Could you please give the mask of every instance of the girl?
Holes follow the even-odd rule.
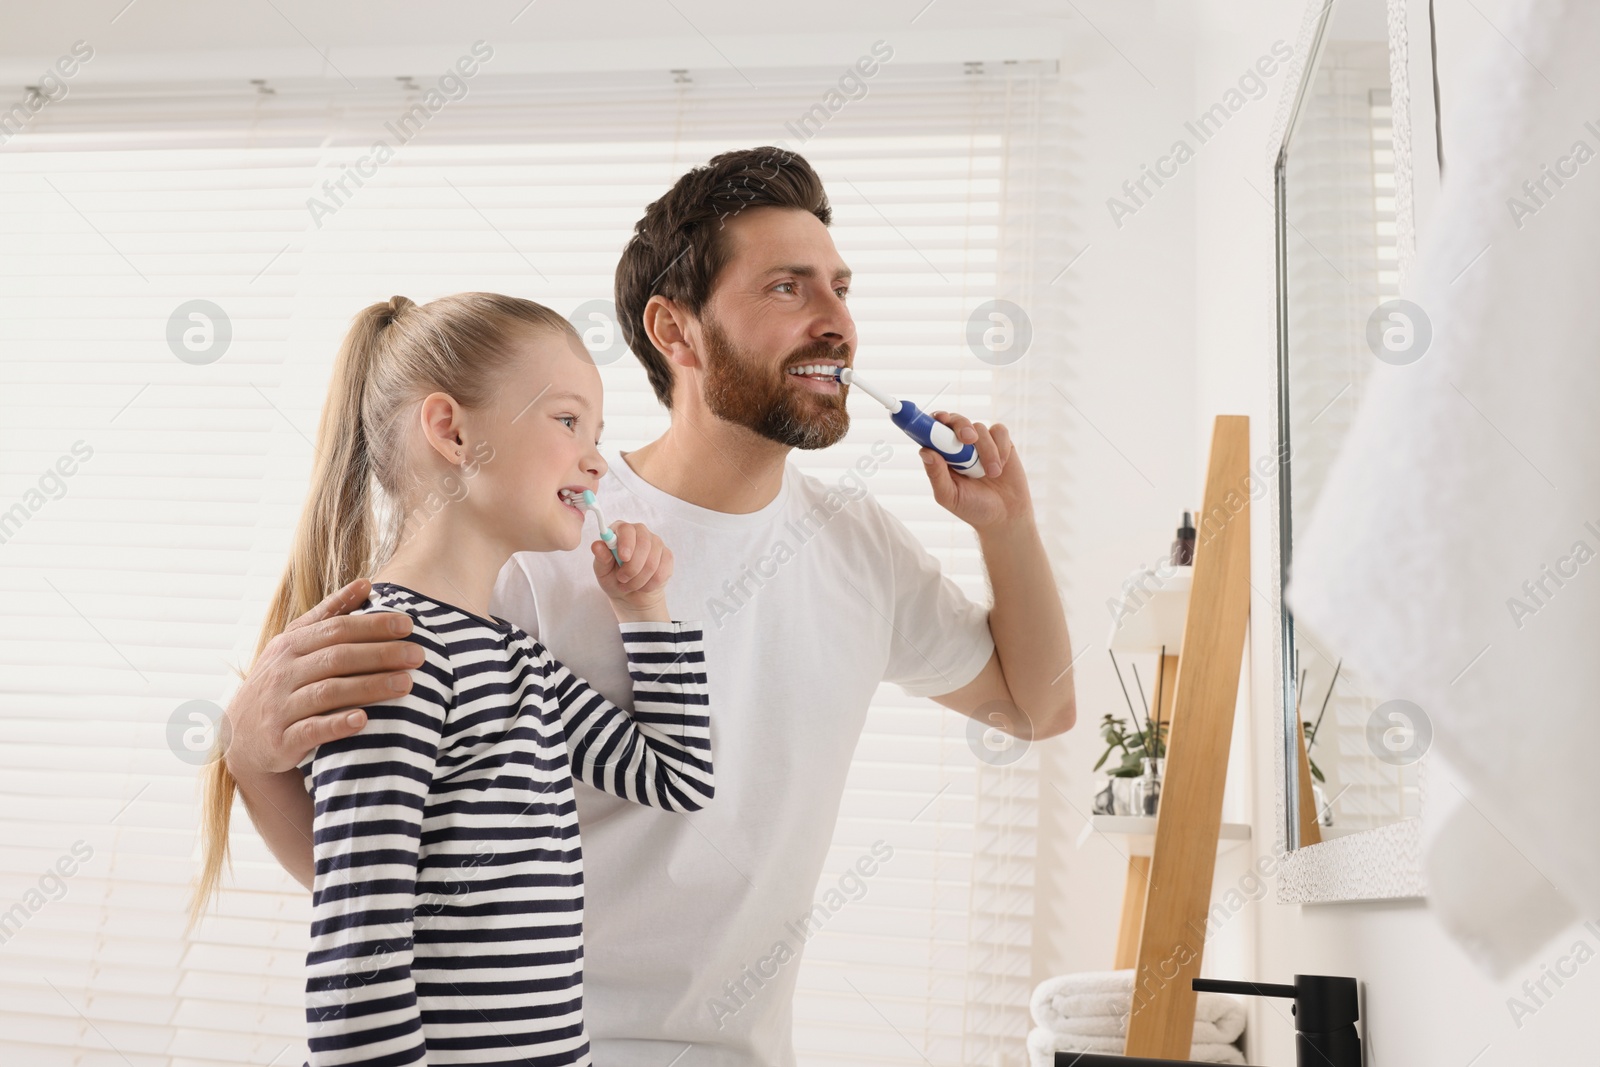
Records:
[[[360,312],[341,349],[319,428],[313,489],[256,653],[300,613],[376,565],[367,611],[406,612],[424,656],[409,693],[368,709],[361,733],[317,748],[301,765],[314,805],[314,885],[306,1012],[311,1064],[588,1064],[590,1051],[582,1019],[583,875],[572,776],[629,800],[681,812],[699,809],[714,793],[701,632],[668,619],[664,591],[673,559],[658,537],[639,524],[615,523],[617,562],[599,540],[592,544],[597,582],[612,601],[634,681],[634,716],[609,703],[519,628],[487,614],[494,578],[514,551],[572,550],[581,540],[584,513],[566,501],[569,492],[595,488],[607,465],[597,452],[601,403],[600,376],[567,320],[536,303],[498,295],[467,292],[419,306],[400,296]],[[220,757],[208,765],[206,859],[194,908],[197,916],[219,884],[234,783]]]

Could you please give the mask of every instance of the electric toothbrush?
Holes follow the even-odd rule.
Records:
[[[561,490],[561,498],[565,502],[593,513],[597,521],[600,540],[606,544],[618,566],[623,565],[616,548],[616,534],[609,528],[600,509],[594,491],[585,489],[581,494],[574,494],[569,490]]]
[[[923,412],[911,402],[898,399],[873,387],[849,367],[836,368],[836,378],[844,384],[857,386],[884,406],[891,413],[891,420],[916,442],[937,452],[952,469],[968,477],[982,478],[986,473],[978,457],[975,445],[961,442],[953,429]]]

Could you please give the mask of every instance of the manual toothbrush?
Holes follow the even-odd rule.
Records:
[[[591,490],[586,489],[579,494],[569,490],[562,490],[562,500],[575,507],[590,511],[594,514],[599,528],[599,536],[609,549],[619,567],[622,563],[616,548],[616,535],[607,524],[598,504],[596,494]]]

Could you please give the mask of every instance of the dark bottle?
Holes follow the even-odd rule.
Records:
[[[1182,524],[1177,531],[1176,540],[1172,543],[1170,562],[1176,566],[1193,566],[1196,540],[1196,532],[1190,512],[1184,511]]]

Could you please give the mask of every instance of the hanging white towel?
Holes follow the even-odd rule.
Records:
[[[1600,779],[1592,769],[1600,737],[1600,401],[1600,68],[1591,55],[1600,35],[1600,5],[1590,0],[1518,0],[1505,9],[1446,110],[1445,184],[1438,208],[1424,223],[1415,299],[1431,319],[1433,343],[1417,363],[1373,367],[1372,388],[1298,545],[1288,600],[1293,611],[1393,697],[1419,704],[1460,781],[1429,797],[1423,818],[1432,825],[1453,804],[1447,824],[1427,826],[1431,901],[1445,925],[1490,972],[1503,976],[1577,913],[1600,915],[1600,849],[1594,848]],[[1507,927],[1508,894],[1551,920]],[[1470,843],[1492,837],[1510,846],[1492,852]],[[1432,151],[1432,137],[1418,136],[1419,151]],[[1550,900],[1566,900],[1550,917]]]
[[[1041,1027],[1056,1033],[1089,1038],[1100,1037],[1126,1038],[1133,986],[1133,969],[1100,972],[1077,972],[1046,979],[1037,985],[1030,999],[1030,1008],[1034,1021]],[[1208,993],[1197,994],[1193,1042],[1227,1044],[1238,1040],[1246,1025],[1246,1010],[1240,1001],[1226,994]]]
[[[1126,1038],[1084,1037],[1057,1034],[1043,1027],[1037,1027],[1028,1032],[1027,1044],[1032,1067],[1054,1067],[1054,1055],[1057,1051],[1110,1053],[1116,1055],[1122,1054]],[[1197,1043],[1191,1046],[1190,1059],[1195,1061],[1230,1064],[1246,1064],[1241,1050],[1231,1044]]]

